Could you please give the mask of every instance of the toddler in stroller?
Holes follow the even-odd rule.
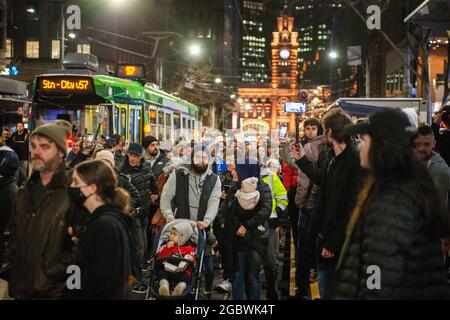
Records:
[[[170,296],[170,288],[174,286],[172,297],[180,297],[191,282],[196,260],[198,237],[195,224],[187,220],[180,219],[167,224],[164,228],[159,242],[160,246],[156,254],[156,266],[155,271],[159,286],[158,292],[159,296],[164,297]]]

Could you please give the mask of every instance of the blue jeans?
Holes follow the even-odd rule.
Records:
[[[131,257],[132,271],[134,276],[140,281],[142,278],[141,266],[144,260],[144,256],[147,249],[147,234],[148,218],[135,218],[133,222],[131,241]]]
[[[316,251],[317,271],[319,291],[321,299],[324,300],[330,299],[331,292],[330,291],[332,287],[337,263],[337,257],[331,258],[322,258],[321,254],[323,247],[322,241],[317,237],[316,247]]]
[[[263,263],[263,259],[259,253],[253,250],[249,250],[245,252],[238,252],[238,265],[239,269],[235,273],[233,284],[233,300],[244,300],[245,286],[247,283],[250,287],[248,291],[250,296],[246,300],[260,300],[261,290],[261,283],[259,277],[260,271],[262,267]]]

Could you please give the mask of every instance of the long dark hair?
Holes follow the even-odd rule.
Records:
[[[130,196],[128,192],[123,189],[118,187],[118,183],[116,175],[112,168],[102,161],[100,160],[90,160],[82,163],[76,166],[75,170],[82,180],[89,185],[93,184],[97,186],[97,194],[106,204],[116,206],[126,213],[130,212]]]
[[[377,199],[377,195],[390,183],[407,183],[414,194],[422,195],[422,199],[418,199],[424,213],[424,226],[426,234],[433,239],[447,237],[449,230],[449,223],[444,202],[424,164],[415,156],[412,144],[405,145],[381,139],[372,139],[371,147],[369,155],[369,159],[371,166],[371,173],[373,180],[373,187],[370,193],[370,199]]]

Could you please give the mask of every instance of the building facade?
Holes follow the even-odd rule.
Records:
[[[267,132],[272,129],[276,129],[281,124],[287,124],[291,132],[295,130],[295,115],[284,113],[284,104],[288,101],[296,101],[298,93],[297,82],[298,70],[297,66],[299,42],[298,41],[298,32],[294,31],[294,18],[290,16],[285,15],[277,18],[277,30],[273,33],[273,37],[271,45],[272,51],[272,80],[270,84],[252,87],[246,87],[243,85],[238,87],[238,95],[242,103],[237,103],[236,107],[239,111],[243,130],[246,131],[252,130],[258,132]]]

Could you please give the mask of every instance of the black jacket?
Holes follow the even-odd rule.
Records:
[[[0,239],[0,272],[2,264],[4,255],[4,232],[6,228],[9,223],[17,192],[18,192],[18,188],[14,178],[12,177],[0,177]]]
[[[154,175],[156,180],[158,180],[159,176],[163,173],[163,169],[165,166],[170,160],[166,155],[164,151],[163,150],[159,150],[160,154],[159,156],[154,163],[152,167],[152,171]]]
[[[72,168],[74,168],[79,164],[86,161],[90,158],[91,155],[89,154],[87,155],[80,151],[81,152],[78,152],[74,159],[69,163],[69,167]]]
[[[357,196],[364,176],[364,172],[360,165],[356,151],[350,143],[343,152],[338,157],[334,158],[334,153],[331,149],[326,164],[319,168],[305,157],[296,162],[299,168],[309,177],[312,182],[320,187],[316,208],[313,215],[310,228],[308,228],[308,243],[314,240],[316,234],[321,234],[323,237],[323,247],[331,251],[337,257],[339,254],[345,238],[345,231],[352,211],[355,205]],[[330,166],[331,161],[335,162]]]
[[[443,157],[446,162],[449,167],[450,165],[450,133],[449,129],[445,130],[444,129],[441,133],[440,130],[439,125],[433,123],[432,126],[434,134],[436,141],[436,151]]]
[[[116,167],[119,171],[121,169],[125,161],[125,157],[123,153],[119,150],[115,151],[114,153],[115,169]]]
[[[78,298],[85,299],[128,299],[128,276],[131,275],[131,270],[129,246],[129,234],[132,222],[132,218],[126,215],[117,208],[105,205],[96,209],[87,219],[87,228],[80,240],[80,250],[78,258],[78,263],[82,275],[81,286]]]
[[[151,164],[142,157],[140,165],[136,167],[132,167],[129,165],[128,156],[126,156],[125,161],[120,171],[124,174],[130,176],[132,185],[137,189],[140,195],[141,200],[140,207],[141,208],[139,217],[148,217],[149,213],[150,201],[149,196],[152,194],[158,194],[158,189],[156,185],[156,181],[152,171]]]
[[[14,178],[15,177],[0,177],[0,203],[1,207],[0,212],[0,236],[6,228],[9,222],[11,216],[13,205],[15,201],[16,195],[18,191],[18,187]]]
[[[133,185],[131,182],[131,178],[128,175],[121,173],[116,169],[115,170],[116,174],[118,178],[118,186],[123,189],[127,191],[130,195],[131,199],[131,206],[134,210],[140,206],[141,200],[139,192]]]
[[[20,134],[17,132],[14,133],[11,138],[13,145],[12,143],[12,148],[16,153],[18,156],[20,161],[24,161],[29,160],[29,134],[28,132],[25,128],[23,134]]]
[[[230,189],[225,200],[219,209],[216,221],[221,227],[223,224],[224,262],[230,269],[230,273],[237,270],[237,252],[241,250],[251,249],[256,251],[263,256],[266,255],[268,227],[268,220],[272,211],[272,194],[269,186],[263,182],[258,183],[257,189],[260,193],[260,199],[255,209],[247,211],[242,208],[235,197],[236,192],[240,187],[240,183],[234,183]],[[242,224],[247,230],[245,237],[240,237],[236,235],[237,231]],[[266,232],[262,232],[257,228],[262,225],[266,230]]]
[[[342,299],[440,299],[449,297],[448,287],[441,248],[441,243],[440,239],[432,240],[425,234],[423,226],[424,218],[423,197],[413,185],[392,183],[382,189],[376,199],[371,200],[361,215],[352,233],[348,237],[349,243],[343,249],[341,261],[337,271],[335,298]],[[367,273],[367,267],[377,265],[380,269],[381,289],[368,290],[366,283],[368,278],[373,272]]]

